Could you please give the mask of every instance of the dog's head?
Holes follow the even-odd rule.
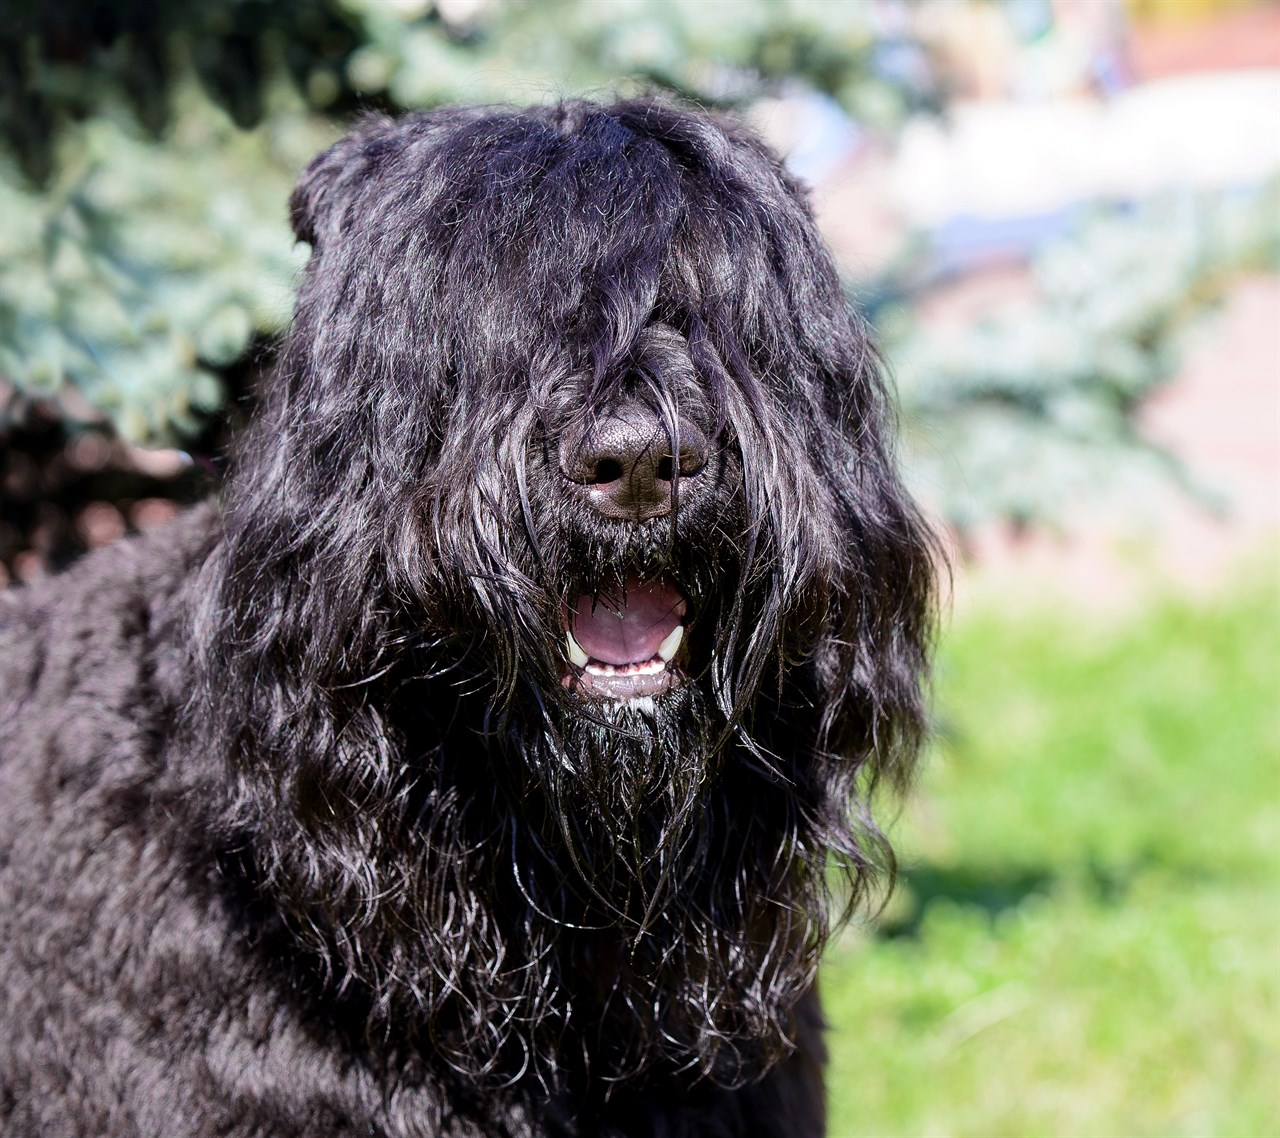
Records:
[[[292,329],[228,493],[225,538],[210,566],[210,599],[197,635],[215,700],[237,711],[211,728],[232,760],[238,823],[273,894],[326,960],[369,988],[374,1008],[423,1011],[435,1044],[469,1068],[493,1062],[512,1037],[528,1056],[546,1051],[532,1022],[563,1039],[572,1003],[631,1023],[611,1070],[673,1061],[731,1080],[786,1051],[791,1006],[808,985],[827,927],[829,863],[845,868],[856,899],[888,855],[865,809],[875,782],[905,780],[919,740],[932,589],[928,539],[892,468],[883,386],[862,326],[851,316],[801,190],[752,136],[727,120],[645,100],[524,110],[446,110],[402,120],[371,119],[308,167],[291,201],[296,232],[313,246]],[[599,993],[568,968],[590,961]]]

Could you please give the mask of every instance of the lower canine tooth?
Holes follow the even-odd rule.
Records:
[[[587,663],[589,658],[586,652],[583,650],[574,637],[571,631],[566,632],[567,652],[570,662],[579,667],[584,667]]]
[[[670,662],[676,654],[682,641],[684,630],[683,625],[677,625],[663,640],[658,647],[657,654],[664,662]]]

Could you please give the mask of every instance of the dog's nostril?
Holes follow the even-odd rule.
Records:
[[[655,474],[658,479],[664,481],[671,481],[673,477],[673,460],[672,456],[663,456],[657,464]]]
[[[621,463],[612,458],[604,458],[596,463],[593,475],[589,480],[589,484],[608,484],[619,480],[625,475]]]

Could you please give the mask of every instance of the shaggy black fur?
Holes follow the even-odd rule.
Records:
[[[308,168],[291,202],[296,233],[313,247],[290,333],[221,503],[196,509],[166,531],[94,554],[60,578],[6,595],[0,605],[0,1116],[8,1135],[818,1135],[824,1127],[815,967],[835,918],[867,895],[891,857],[867,810],[875,785],[905,783],[919,742],[932,591],[930,546],[887,453],[885,394],[862,326],[850,315],[800,189],[753,137],[727,120],[641,99],[523,110],[461,109],[365,123]],[[668,689],[649,701],[602,698],[566,657],[566,605],[611,604],[644,581],[684,599],[686,634]],[[655,516],[613,517],[568,472],[620,406],[660,423],[670,497]]]

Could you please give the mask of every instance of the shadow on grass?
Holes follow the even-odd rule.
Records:
[[[1049,895],[1068,881],[1083,885],[1105,904],[1118,900],[1126,890],[1129,878],[1114,871],[1094,866],[1065,873],[1041,868],[1026,868],[999,872],[984,868],[918,865],[905,872],[898,884],[899,895],[891,915],[887,915],[876,925],[876,935],[884,940],[918,937],[927,910],[935,901],[947,901],[958,906],[980,910],[993,920],[1023,904],[1029,898]]]

